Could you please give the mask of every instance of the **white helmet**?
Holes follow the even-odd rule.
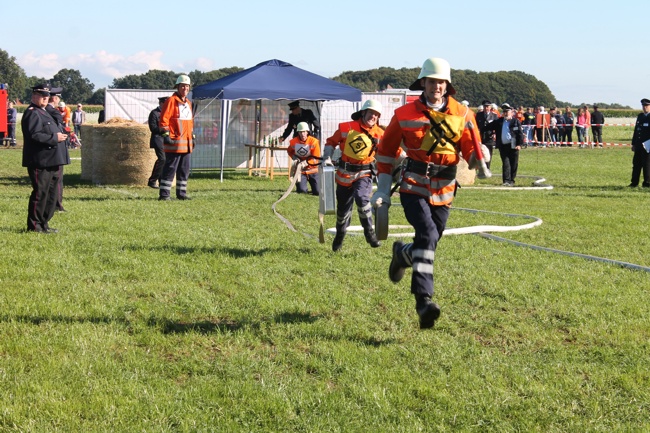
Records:
[[[464,100],[460,103],[465,106],[469,106],[469,102],[466,100]]]
[[[177,86],[180,84],[185,84],[190,85],[191,83],[190,78],[188,75],[182,74],[178,76],[175,86]]]
[[[65,108],[66,104],[62,101],[60,101],[58,105],[58,107],[63,108]]]
[[[301,122],[297,124],[296,130],[297,132],[301,132],[305,131],[309,132],[309,125],[306,123],[308,122]]]
[[[370,109],[377,112],[380,116],[382,113],[382,104],[378,101],[371,99],[365,101],[360,111],[364,111],[365,110]]]
[[[452,95],[457,93],[451,84],[451,78],[450,73],[451,69],[448,61],[441,58],[429,58],[424,62],[420,73],[417,80],[408,88],[411,90],[425,90],[420,83],[421,78],[432,78],[444,80],[448,81],[447,90],[447,94]]]

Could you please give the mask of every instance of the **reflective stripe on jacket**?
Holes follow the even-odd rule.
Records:
[[[163,144],[163,148],[164,152],[173,153],[191,153],[193,149],[193,125],[192,104],[190,100],[183,101],[176,92],[166,100],[161,110],[160,125],[160,129],[162,133],[169,132],[169,140]]]
[[[474,151],[474,143],[469,129],[465,127],[459,139],[452,144],[448,143],[439,144],[429,156],[426,151],[421,149],[422,142],[431,127],[430,121],[424,113],[428,109],[422,95],[418,100],[407,104],[397,109],[377,149],[377,167],[378,173],[392,174],[393,169],[400,155],[400,147],[402,147],[410,159],[442,166],[453,166],[458,164],[460,160],[459,150],[465,160],[469,160]],[[405,171],[400,186],[400,192],[416,194],[426,198],[431,205],[450,205],[453,199],[456,188],[456,180],[434,177],[430,178]],[[467,122],[472,122],[476,132],[478,129],[473,112],[451,97],[447,97],[447,104],[443,113],[448,115],[463,116]]]
[[[307,161],[309,165],[306,169],[301,172],[304,174],[313,174],[317,173],[318,169],[317,165],[321,162],[318,158],[322,157],[321,156],[319,140],[312,136],[308,136],[306,141],[302,142],[299,137],[293,138],[290,142],[287,152],[290,159],[293,159],[294,155],[301,161]]]
[[[375,152],[361,160],[355,159],[345,154],[345,145],[348,134],[352,129],[359,132],[366,132],[379,141],[383,136],[384,130],[376,124],[370,129],[363,126],[361,120],[340,123],[338,128],[334,135],[326,140],[326,145],[335,149],[339,147],[341,151],[341,161],[357,165],[366,165],[375,162]],[[349,171],[339,167],[336,173],[336,183],[343,186],[351,186],[353,182],[361,178],[372,176],[371,170],[364,170],[355,172]]]

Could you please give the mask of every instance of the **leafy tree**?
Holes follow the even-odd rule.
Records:
[[[144,74],[136,75],[132,74],[121,78],[114,79],[109,88],[114,89],[147,89],[151,90],[160,89],[171,89],[174,87],[176,79],[179,74],[172,71],[150,70]]]
[[[0,48],[0,82],[7,84],[8,90],[8,96],[10,100],[22,99],[27,85],[27,77],[25,72],[16,62],[15,57],[10,57],[8,53]],[[31,90],[30,92],[30,99],[31,97]]]
[[[80,71],[71,69],[63,69],[56,73],[50,82],[51,87],[63,87],[62,98],[64,100],[71,104],[82,103],[86,103],[89,98],[93,95],[94,85],[86,78],[82,78]]]
[[[105,94],[106,88],[100,88],[93,93],[92,97],[88,100],[87,101],[88,104],[93,105],[104,105],[105,101]]]

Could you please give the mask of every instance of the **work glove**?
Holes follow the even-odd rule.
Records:
[[[468,162],[469,169],[473,170],[479,168],[480,164],[478,159],[476,156],[476,152],[474,152],[470,157],[470,158]],[[483,144],[481,144],[481,152],[486,163],[490,162],[490,158],[489,149]]]
[[[378,175],[378,184],[377,189],[371,198],[371,205],[376,208],[383,205],[387,205],[390,206],[391,202],[390,196],[390,192],[392,185],[393,180],[391,174],[382,173]]]
[[[163,140],[165,144],[172,144],[171,138],[169,132],[166,132],[162,134]]]
[[[306,161],[299,162],[301,163],[299,165],[301,170],[305,170],[309,165],[308,161],[304,160]]]
[[[289,174],[291,178],[293,178],[299,166],[300,162],[298,159],[294,159],[291,165],[290,172]]]
[[[327,157],[324,161],[324,165],[327,166],[334,166],[333,162],[332,161],[331,157]]]

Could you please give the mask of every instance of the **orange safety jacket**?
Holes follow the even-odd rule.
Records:
[[[302,172],[302,174],[313,174],[317,173],[321,155],[319,140],[312,136],[308,136],[305,142],[301,142],[299,136],[292,139],[287,149],[287,152],[290,159],[293,159],[294,155],[301,161],[307,161],[309,165]]]
[[[191,153],[194,147],[193,134],[193,125],[192,102],[187,98],[184,102],[177,93],[175,93],[166,100],[161,110],[159,125],[161,131],[161,135],[169,134],[169,138],[164,141],[163,148],[164,152],[171,153]]]
[[[430,119],[423,113],[429,110],[424,100],[424,95],[420,98],[397,109],[377,149],[377,167],[378,173],[391,174],[401,152],[400,145],[410,159],[421,166],[425,162],[433,172],[444,172],[450,166],[453,170],[460,160],[460,151],[467,162],[474,152],[474,143],[469,129],[465,125],[460,136],[453,144],[445,143],[439,144],[431,154],[427,156],[427,151],[420,149],[423,139],[431,127]],[[431,205],[445,205],[450,206],[455,194],[456,184],[455,176],[451,179],[447,176],[442,177],[414,172],[404,169],[400,186],[400,192],[419,195],[426,198]],[[478,132],[474,114],[468,107],[460,104],[454,99],[448,95],[446,109],[441,113],[464,117],[465,122],[471,122],[474,126],[474,130]]]
[[[372,164],[375,160],[375,150],[372,151],[369,156],[361,160],[350,157],[345,152],[345,144],[350,131],[355,131],[367,133],[378,141],[383,137],[384,130],[376,124],[371,128],[364,127],[360,119],[353,121],[340,123],[338,129],[333,136],[326,140],[326,146],[332,147],[332,151],[338,146],[341,152],[340,164],[337,170],[335,179],[337,184],[344,186],[351,186],[353,182],[364,177],[368,177],[372,175],[372,171],[369,169],[358,171],[353,171],[355,165],[360,166]],[[350,164],[350,169],[346,169],[347,164]]]

